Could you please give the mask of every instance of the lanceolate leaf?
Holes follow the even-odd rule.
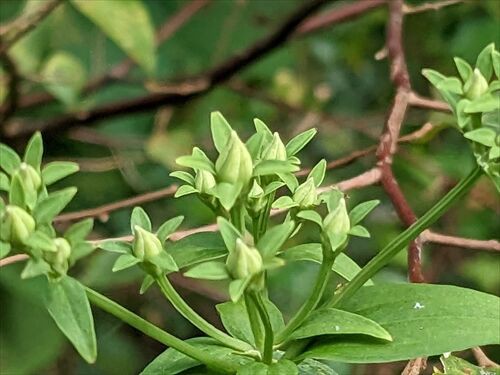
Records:
[[[21,160],[15,151],[14,152],[11,148],[4,144],[0,143],[0,168],[2,169],[10,175],[20,166]]]
[[[293,138],[287,143],[286,147],[287,153],[289,156],[297,154],[298,152],[306,146],[315,135],[317,132],[317,130],[313,128],[299,134]]]
[[[43,152],[43,143],[42,138],[40,132],[36,132],[31,138],[26,148],[24,156],[24,162],[32,166],[35,170],[39,170],[42,158]]]
[[[136,225],[148,231],[151,231],[151,222],[148,215],[147,214],[142,207],[134,207],[133,211],[132,212],[130,221],[131,223],[131,228],[132,232],[134,232],[134,228]]]
[[[212,135],[213,140],[215,147],[220,154],[228,142],[230,137],[232,128],[227,121],[219,111],[211,112],[210,124]]]
[[[319,187],[323,181],[323,180],[325,176],[326,166],[326,162],[323,158],[321,161],[316,164],[309,174],[307,178],[313,178],[316,187]]]
[[[216,261],[211,261],[202,263],[195,266],[184,273],[185,277],[208,280],[223,280],[229,278],[229,275],[226,269],[225,263]]]
[[[92,218],[87,219],[83,220],[74,224],[65,232],[64,237],[71,243],[75,243],[84,240],[85,238],[92,230],[94,222]]]
[[[438,355],[446,352],[457,351],[476,346],[495,344],[500,344],[500,298],[472,290],[453,286],[417,284],[387,284],[362,288],[339,308],[362,315],[377,322],[391,334],[393,342],[385,343],[375,339],[354,337],[339,338],[322,340],[312,346],[303,356],[314,358],[356,363],[369,363],[405,360],[422,356]]]
[[[190,266],[203,262],[222,258],[227,254],[227,250],[223,241],[219,233],[215,232],[208,232],[204,233],[197,233],[183,238],[167,245],[167,249],[174,259],[179,268],[182,268]]]
[[[71,187],[50,194],[44,199],[40,201],[37,205],[34,210],[34,216],[37,222],[42,223],[47,223],[51,222],[54,217],[59,214],[75,195],[77,191],[76,187]]]
[[[350,212],[349,215],[351,226],[354,226],[363,220],[375,207],[379,205],[380,201],[378,200],[372,200],[361,203],[353,208]]]
[[[150,74],[154,72],[156,64],[156,58],[154,28],[152,22],[146,9],[142,2],[138,1],[128,1],[102,0],[97,1],[77,0],[71,0],[72,4],[80,11],[89,18],[112,40],[119,46],[135,61]]]
[[[168,239],[171,234],[175,232],[182,222],[184,218],[183,216],[178,216],[167,221],[161,225],[157,232],[157,235],[161,243],[163,243]]]
[[[366,335],[385,340],[392,341],[391,335],[382,327],[376,322],[360,315],[341,310],[330,308],[324,308],[316,311],[309,316],[299,328],[292,333],[290,339],[299,339],[322,335],[331,335],[354,334]]]
[[[326,375],[338,375],[331,367],[324,364],[318,361],[308,358],[303,361],[298,365],[299,375],[319,375],[317,374]]]
[[[221,235],[227,248],[230,253],[234,250],[236,244],[236,240],[242,236],[237,229],[226,219],[222,217],[218,217],[217,222],[219,229]]]
[[[263,258],[266,259],[272,258],[290,236],[295,227],[295,223],[293,221],[289,221],[282,224],[273,227],[267,231],[257,243],[257,248],[260,252]]]
[[[97,355],[96,339],[92,314],[89,303],[84,289],[78,281],[68,276],[64,276],[59,282],[50,284],[47,295],[46,302],[47,309],[59,328],[73,344],[75,348],[86,361],[90,363],[94,363]]]
[[[47,164],[42,170],[42,177],[43,181],[46,185],[50,185],[80,170],[78,164],[71,162],[62,162],[56,161]]]
[[[299,170],[299,167],[290,163],[286,161],[276,160],[261,160],[255,167],[253,172],[254,176],[271,175],[280,173],[284,173],[295,172]]]
[[[134,256],[130,254],[124,254],[120,256],[119,256],[115,262],[113,266],[112,271],[115,272],[123,270],[127,268],[131,267],[140,262],[140,259],[139,259]]]

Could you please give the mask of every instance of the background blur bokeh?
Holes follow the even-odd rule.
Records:
[[[293,40],[251,65],[230,82],[186,103],[110,119],[46,135],[46,159],[77,160],[83,171],[61,182],[59,187],[74,185],[80,190],[69,211],[97,206],[178,183],[167,174],[176,168],[174,160],[197,144],[214,151],[209,136],[209,112],[219,110],[244,137],[251,132],[252,119],[257,116],[288,139],[305,128],[316,127],[320,133],[301,154],[306,167],[323,158],[332,160],[377,143],[393,94],[386,59],[378,60],[373,57],[384,47],[387,9],[380,7],[354,19]],[[20,264],[2,268],[0,275],[0,374],[134,375],[165,348],[100,311],[94,310],[99,352],[96,365],[90,367],[80,359],[40,305],[37,280],[20,281]],[[156,71],[148,76],[140,67],[134,67],[126,79],[106,85],[90,95],[82,95],[70,104],[58,101],[18,111],[14,116],[27,123],[142,95],[154,84],[205,71],[271,32],[302,0],[213,0],[188,20],[172,37],[158,47]],[[404,42],[413,88],[420,95],[436,97],[419,71],[429,66],[448,75],[454,71],[452,58],[458,55],[471,62],[490,41],[500,45],[500,0],[473,0],[436,10],[406,16]],[[67,3],[62,5],[15,46],[11,53],[23,76],[22,95],[46,91],[42,76],[49,60],[62,52],[72,55],[77,64],[68,68],[75,81],[83,83],[100,76],[126,57],[123,51],[89,20]],[[474,161],[467,144],[452,127],[451,115],[412,108],[405,121],[403,133],[412,132],[430,120],[436,129],[419,142],[402,145],[394,163],[394,171],[413,209],[420,215],[472,167]],[[199,334],[169,306],[154,287],[144,297],[137,294],[141,276],[137,268],[111,274],[115,255],[98,251],[78,264],[72,273],[89,285],[123,303],[127,307],[183,338]],[[500,261],[493,253],[435,245],[425,245],[424,273],[431,282],[462,285],[498,295],[500,282]],[[499,199],[492,184],[484,177],[468,196],[447,213],[433,228],[444,233],[479,239],[499,238]],[[366,221],[373,238],[352,240],[348,253],[362,265],[403,228],[381,187],[375,186],[350,192],[349,205],[368,199],[382,199],[382,203]],[[316,265],[297,263],[272,273],[272,297],[288,317],[307,295],[317,269]],[[180,213],[189,219],[182,226],[187,228],[213,222],[213,215],[201,204],[189,198],[165,198],[143,206],[156,223]],[[96,220],[94,238],[103,238],[128,234],[129,208]],[[189,2],[178,0],[142,0],[156,29]],[[183,286],[179,289],[197,311],[218,324],[213,299]],[[373,165],[375,157],[371,154],[347,166],[327,172],[327,184],[358,174]],[[406,255],[402,252],[375,280],[406,283]],[[335,366],[339,374],[396,374],[404,364],[377,366]],[[0,21],[7,22],[22,13],[26,1],[0,0]],[[216,298],[225,292],[221,284],[207,284]],[[11,143],[22,150],[22,139]],[[497,361],[498,353],[488,352]],[[414,5],[423,1],[406,1]]]

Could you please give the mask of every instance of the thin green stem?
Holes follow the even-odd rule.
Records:
[[[250,296],[250,292],[245,292],[244,295],[247,312],[256,347],[262,355],[264,348],[264,333],[259,313],[257,309]]]
[[[274,192],[270,194],[269,194],[267,202],[264,210],[262,214],[261,215],[261,219],[259,225],[258,232],[258,236],[259,238],[266,232],[268,224],[270,212],[271,210],[273,201],[274,201],[275,194]]]
[[[309,297],[302,306],[290,320],[285,327],[285,328],[278,333],[275,340],[276,344],[280,344],[287,340],[290,334],[303,323],[303,322],[318,305],[328,284],[332,270],[333,263],[335,258],[331,252],[330,247],[323,245],[323,260],[313,289]]]
[[[218,329],[204,319],[193,310],[176,291],[166,276],[161,275],[155,279],[164,295],[170,301],[177,311],[201,331],[218,341],[224,345],[236,350],[243,351],[247,351],[253,349],[250,345],[240,340],[234,338],[222,331]]]
[[[198,349],[182,340],[168,333],[113,301],[88,287],[84,288],[91,303],[112,315],[150,337],[163,344],[173,348],[194,359],[198,360],[214,370],[227,374],[235,373],[237,369],[233,367],[231,363],[216,358],[209,353]]]
[[[450,206],[467,192],[481,175],[483,171],[477,166],[471,173],[464,178],[429,210],[412,225],[400,234],[375,256],[338,294],[334,295],[333,299],[327,305],[331,307],[338,306],[342,301],[351,296],[371,278],[375,274],[389,262],[395,255],[409,244],[413,240],[417,238],[420,233],[431,225],[436,221],[448,210]]]
[[[264,327],[264,343],[262,355],[262,359],[264,363],[268,364],[272,364],[273,354],[273,349],[274,335],[272,327],[268,313],[261,295],[259,292],[251,292],[250,297],[252,301],[255,305],[257,309]]]

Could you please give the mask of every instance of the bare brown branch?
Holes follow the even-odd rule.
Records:
[[[420,12],[435,11],[439,10],[442,8],[458,4],[464,2],[464,0],[445,0],[439,1],[426,3],[416,6],[412,6],[405,4],[403,8],[404,13],[407,14],[422,13]]]
[[[423,242],[428,242],[442,245],[455,247],[489,251],[500,252],[500,242],[496,240],[479,240],[459,237],[441,234],[431,231],[427,230],[422,233],[421,237]]]
[[[471,349],[475,358],[480,367],[494,368],[500,368],[500,365],[490,359],[484,352],[480,347],[475,347]]]

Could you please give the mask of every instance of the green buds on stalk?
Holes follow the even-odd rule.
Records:
[[[287,155],[286,148],[277,132],[276,131],[273,135],[272,141],[264,151],[262,155],[262,159],[267,160],[276,160],[287,161]]]
[[[329,235],[334,235],[338,236],[347,235],[350,229],[350,222],[349,215],[347,211],[346,204],[344,197],[341,197],[336,208],[325,217],[323,225],[323,230]]]
[[[35,229],[35,221],[31,215],[20,207],[8,205],[5,210],[1,218],[1,238],[3,241],[10,242],[15,245],[21,245],[30,235]]]
[[[316,202],[318,197],[317,193],[316,186],[312,178],[308,178],[304,183],[298,186],[293,195],[293,201],[298,204],[301,209],[305,209],[313,206]]]
[[[231,130],[229,141],[225,148],[222,151],[216,162],[215,167],[217,174],[218,181],[234,184],[239,184],[246,185],[251,180],[253,169],[253,165],[252,158],[245,145],[240,139],[235,131]]]
[[[65,275],[69,267],[69,260],[71,253],[71,246],[65,238],[59,237],[52,240],[56,251],[44,251],[44,257],[45,261],[49,264],[57,276]]]
[[[160,241],[156,235],[144,229],[137,225],[134,225],[134,232],[133,253],[138,259],[146,261],[150,261],[162,252],[163,248]]]
[[[464,90],[465,96],[469,99],[473,100],[479,97],[484,94],[488,91],[489,85],[487,81],[478,68],[475,68],[472,74],[469,79],[464,86]]]
[[[244,279],[252,276],[262,271],[263,263],[262,258],[259,252],[256,248],[247,246],[241,239],[237,239],[234,251],[229,254],[226,262],[226,266],[231,276],[235,279]]]
[[[198,170],[196,174],[195,179],[194,185],[197,190],[202,194],[210,194],[212,190],[216,185],[216,181],[215,178],[212,173],[209,172],[204,170]]]
[[[30,165],[23,162],[22,161],[17,172],[21,178],[21,182],[22,181],[25,188],[35,192],[41,187],[42,181],[40,174]]]

